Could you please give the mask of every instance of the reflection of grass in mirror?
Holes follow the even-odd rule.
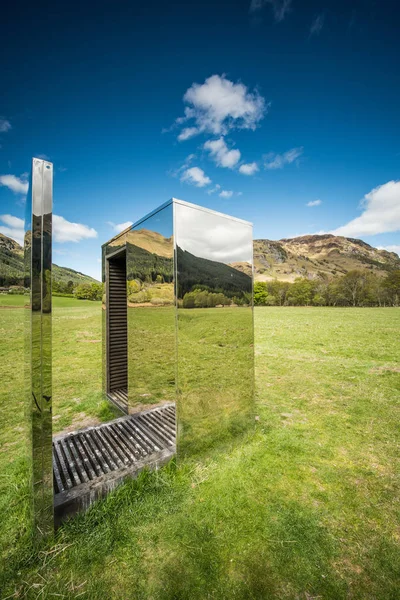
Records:
[[[128,301],[130,305],[141,304],[152,306],[165,306],[174,304],[174,283],[152,282],[142,282],[139,280],[130,280],[127,284]]]
[[[180,428],[178,453],[194,452],[206,448],[219,440],[227,439],[245,429],[249,425],[253,406],[253,346],[252,313],[250,308],[226,308],[178,309],[178,360],[179,422]]]
[[[128,308],[128,330],[129,358],[128,366],[129,388],[129,403],[131,409],[136,410],[142,405],[151,404],[156,404],[160,402],[175,401],[175,310],[173,306]]]
[[[112,419],[116,414],[109,403],[103,398],[101,377],[102,357],[101,347],[102,341],[101,304],[98,302],[80,301],[63,298],[53,298],[53,433],[68,429],[76,429],[100,422]]]

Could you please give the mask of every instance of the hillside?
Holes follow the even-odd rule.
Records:
[[[178,281],[178,297],[182,298],[186,293],[199,286],[199,284],[210,291],[215,292],[221,292],[229,297],[237,296],[241,297],[245,293],[251,293],[252,285],[251,277],[247,274],[229,265],[196,256],[184,250],[177,246],[177,256],[179,272]]]
[[[374,248],[361,240],[328,234],[324,235],[308,235],[295,238],[285,238],[278,241],[263,239],[254,240],[254,272],[256,281],[267,281],[275,279],[292,282],[298,277],[306,277],[310,279],[321,279],[344,274],[352,270],[367,270],[383,276],[392,269],[400,269],[400,259],[397,254]]]
[[[172,259],[173,255],[173,245],[171,237],[167,238],[160,233],[144,229],[139,230],[130,230],[126,235],[126,241],[149,252],[158,256]]]
[[[17,242],[0,233],[0,287],[6,287],[10,285],[22,285],[24,267],[23,262],[23,258],[24,254],[23,249]],[[96,280],[89,276],[69,268],[59,266],[53,263],[53,282],[67,284],[70,280],[75,285],[81,283],[98,283]]]
[[[254,240],[254,278],[259,281],[268,281],[274,279],[292,282],[298,277],[307,277],[311,279],[320,279],[344,274],[351,270],[358,269],[371,271],[382,276],[392,269],[400,269],[400,259],[397,254],[377,249],[360,240],[328,234],[324,235],[308,235],[295,238],[285,238],[278,241],[263,239]],[[0,286],[16,285],[20,284],[23,271],[23,249],[17,242],[0,233]],[[167,262],[171,260],[171,239],[146,230],[131,233],[127,243],[137,244],[151,254],[164,258]],[[53,264],[53,277],[55,282],[66,284],[70,280],[75,285],[79,283],[92,283],[96,280],[80,272]],[[233,263],[231,267],[248,275],[252,272],[246,263]]]

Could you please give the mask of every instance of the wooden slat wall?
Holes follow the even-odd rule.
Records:
[[[109,343],[109,392],[121,389],[127,389],[127,301],[126,278],[126,266],[125,261],[109,259],[109,283],[108,314],[109,321],[108,325]]]

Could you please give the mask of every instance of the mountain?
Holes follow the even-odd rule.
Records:
[[[0,233],[0,286],[21,285],[23,280],[24,264],[24,251],[20,244],[10,238]],[[99,283],[94,278],[69,268],[63,267],[53,264],[53,281],[66,284],[70,281],[75,285],[81,283]]]
[[[252,268],[251,263],[245,262],[233,262],[228,265],[229,266],[251,277],[252,275]]]
[[[200,285],[212,292],[220,292],[231,298],[235,296],[241,297],[244,292],[251,293],[252,285],[252,281],[250,276],[242,271],[227,264],[196,256],[178,246],[177,249],[177,257],[179,273],[178,276],[178,297],[181,298],[188,292]]]
[[[285,238],[278,241],[263,239],[254,240],[254,267],[255,279],[259,281],[267,281],[273,279],[291,282],[298,277],[306,277],[310,279],[322,279],[328,277],[343,275],[352,270],[367,270],[383,276],[392,269],[400,269],[400,257],[395,253],[377,249],[358,239],[335,236],[331,234],[324,235],[309,235],[293,238]]]
[[[275,279],[292,282],[298,277],[307,277],[311,279],[323,278],[341,275],[355,269],[367,270],[383,276],[392,269],[400,269],[400,257],[395,253],[377,249],[358,239],[327,235],[309,235],[293,238],[286,238],[276,241],[265,239],[254,240],[254,274],[257,281],[265,281]],[[0,286],[16,285],[20,284],[23,271],[23,248],[15,241],[0,233]],[[127,242],[138,245],[152,254],[171,260],[171,239],[147,230],[139,230]],[[96,280],[80,272],[53,264],[53,278],[55,282],[66,283],[73,280],[74,285],[80,283],[92,283]],[[230,266],[248,276],[251,272],[247,263],[232,263]]]
[[[173,242],[172,237],[166,238],[160,233],[145,229],[139,230],[130,230],[126,235],[126,242],[146,250],[150,253],[155,254],[158,256],[172,259],[173,255]]]

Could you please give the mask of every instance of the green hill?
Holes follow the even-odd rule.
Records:
[[[0,233],[0,287],[8,287],[12,285],[23,285],[24,267],[24,254],[23,249],[17,242],[6,236]],[[53,263],[53,272],[52,270],[53,283],[67,285],[71,280],[74,287],[81,283],[100,283],[91,277],[82,273],[69,268],[59,266]]]
[[[184,250],[177,246],[177,257],[179,273],[178,278],[178,297],[181,298],[187,293],[196,288],[199,288],[213,292],[220,292],[229,297],[240,296],[244,293],[251,293],[252,287],[252,280],[249,275],[229,265],[196,256]]]

